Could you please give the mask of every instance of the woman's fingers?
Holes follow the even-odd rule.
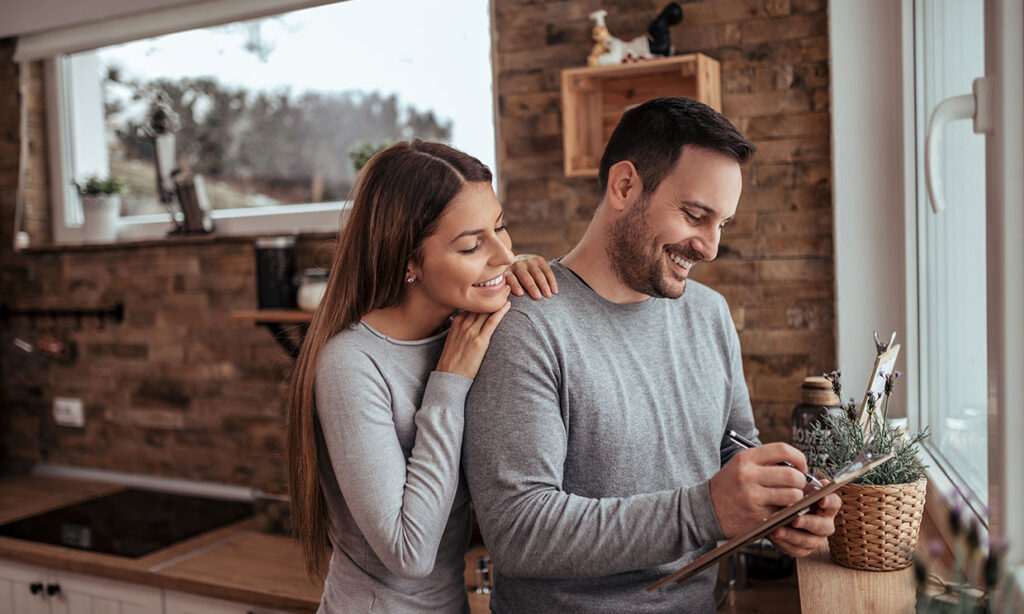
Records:
[[[521,296],[524,294],[524,290],[517,277],[510,268],[505,274],[505,280],[511,291],[511,292],[517,296]]]
[[[493,333],[497,326],[511,307],[511,303],[508,300],[500,309],[486,316],[481,325],[480,336],[485,337],[489,341]]]

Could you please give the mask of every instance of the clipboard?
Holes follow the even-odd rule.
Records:
[[[885,386],[886,379],[880,375],[880,371],[892,374],[901,346],[900,344],[893,344],[878,355],[874,364],[869,381],[858,415],[858,419],[862,430],[866,433],[869,427],[868,421],[867,400],[869,394],[876,393],[880,398]]]
[[[651,591],[671,582],[681,583],[710,567],[721,559],[738,550],[748,543],[765,536],[777,528],[786,524],[806,510],[815,503],[836,490],[891,458],[892,454],[886,454],[875,458],[854,469],[843,473],[833,482],[809,494],[799,501],[776,512],[756,526],[727,541],[713,550],[701,556],[682,568],[668,575],[647,587],[646,591]]]

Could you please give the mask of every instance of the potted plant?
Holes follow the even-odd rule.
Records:
[[[97,175],[91,175],[86,178],[84,182],[73,182],[80,197],[84,216],[83,231],[85,240],[89,242],[112,242],[116,239],[121,206],[121,194],[125,192],[126,186],[122,179],[112,176],[103,178]]]
[[[835,518],[835,532],[829,539],[831,560],[850,568],[875,571],[898,570],[912,565],[924,508],[926,488],[925,466],[920,461],[918,451],[920,442],[928,436],[927,430],[911,435],[887,421],[888,405],[894,383],[901,373],[879,373],[885,380],[884,395],[869,393],[864,421],[857,415],[855,399],[851,398],[842,413],[824,415],[811,429],[810,453],[822,459],[822,471],[831,478],[853,461],[865,446],[873,455],[892,454],[892,458],[839,490],[843,505]],[[836,394],[841,394],[839,372],[824,375],[832,381]]]

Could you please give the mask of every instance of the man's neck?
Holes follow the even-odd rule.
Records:
[[[649,296],[634,290],[628,286],[617,276],[602,242],[596,239],[589,227],[583,238],[567,255],[562,258],[561,263],[577,275],[599,295],[609,301],[618,304],[628,304],[637,303],[647,300]]]

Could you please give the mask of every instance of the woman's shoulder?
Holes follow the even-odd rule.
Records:
[[[329,368],[333,371],[340,369],[361,371],[370,366],[374,363],[373,357],[377,343],[375,336],[357,323],[338,332],[328,340],[324,346],[319,362],[319,369]]]

